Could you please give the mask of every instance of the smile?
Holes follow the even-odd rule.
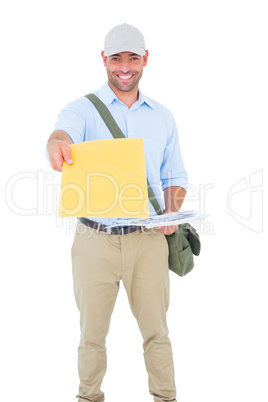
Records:
[[[118,75],[119,78],[123,80],[127,80],[133,77],[133,75],[129,75],[121,76],[123,75]]]

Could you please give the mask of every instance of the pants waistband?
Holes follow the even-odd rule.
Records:
[[[112,227],[106,226],[100,223],[98,223],[87,218],[81,217],[77,219],[83,224],[94,229],[99,230],[111,235],[123,235],[131,233],[142,229],[144,227],[140,226],[122,226]]]

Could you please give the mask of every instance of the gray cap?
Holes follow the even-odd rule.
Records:
[[[111,56],[111,55],[126,51],[128,52],[132,52],[141,56],[145,56],[145,41],[143,36],[141,32],[135,27],[131,25],[125,23],[114,27],[114,28],[109,31],[105,39],[104,44],[104,56]]]

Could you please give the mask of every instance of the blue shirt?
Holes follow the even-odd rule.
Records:
[[[127,138],[143,138],[145,151],[146,173],[149,181],[162,210],[164,209],[163,197],[161,191],[171,186],[179,186],[186,189],[187,183],[187,174],[184,167],[181,153],[176,125],[173,115],[167,108],[147,97],[139,89],[139,98],[130,108],[120,101],[110,87],[107,81],[95,94],[103,101],[110,111],[121,130]],[[59,114],[55,129],[63,130],[70,136],[74,143],[85,141],[109,139],[113,138],[109,130],[92,103],[86,97],[82,97],[68,104],[67,104]],[[113,218],[89,218],[106,225],[113,225]],[[154,209],[150,202],[149,209],[150,216],[157,215]]]

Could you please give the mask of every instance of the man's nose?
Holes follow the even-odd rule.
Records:
[[[130,69],[128,62],[122,62],[121,66],[120,66],[121,68],[120,69],[123,73],[127,73]]]

